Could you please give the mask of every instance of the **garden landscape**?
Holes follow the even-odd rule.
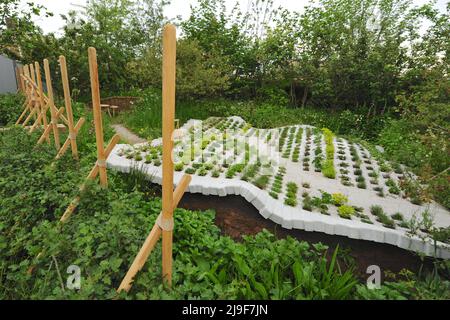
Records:
[[[62,28],[57,32],[45,32],[35,20],[48,21],[54,16],[50,5],[14,0],[0,2],[0,54],[13,61],[17,91],[0,94],[0,300],[450,300],[450,2],[397,0],[315,0],[303,3],[300,10],[289,9],[274,0],[198,0],[190,2],[190,11],[173,19],[166,14],[178,6],[162,0],[91,0],[61,16]]]

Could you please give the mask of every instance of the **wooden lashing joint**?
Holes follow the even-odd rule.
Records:
[[[173,187],[174,166],[172,157],[173,147],[173,138],[175,118],[175,81],[176,59],[176,30],[174,26],[169,24],[165,26],[163,34],[163,69],[162,73],[163,85],[162,105],[163,109],[163,140],[163,160],[162,169],[163,173],[162,190],[162,211],[124,278],[117,290],[119,293],[124,290],[129,291],[132,285],[134,277],[141,270],[160,237],[162,236],[162,272],[163,278],[167,285],[171,287],[172,281],[172,258],[173,224],[173,211],[177,206],[188,186],[191,180],[191,175],[183,175],[174,192]]]

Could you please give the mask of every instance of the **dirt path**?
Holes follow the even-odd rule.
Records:
[[[113,124],[112,127],[121,138],[121,139],[125,141],[129,144],[134,144],[146,142],[146,140],[138,136],[132,132],[122,125],[120,124]]]

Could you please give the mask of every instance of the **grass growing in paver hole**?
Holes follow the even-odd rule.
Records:
[[[286,186],[287,186],[287,192],[285,200],[285,204],[290,206],[294,206],[294,208],[297,204],[297,194],[298,188],[297,184],[293,182],[289,182]]]
[[[385,214],[383,209],[381,206],[375,205],[370,207],[370,210],[373,215],[377,217],[377,221],[378,221],[384,226],[388,228],[395,229],[395,222]]]

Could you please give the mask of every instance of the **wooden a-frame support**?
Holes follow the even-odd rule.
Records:
[[[44,100],[40,95],[40,91],[37,82],[37,78],[35,66],[33,64],[29,64],[30,75],[31,79],[30,83],[31,87],[30,93],[31,93],[32,108],[31,112],[25,121],[24,120],[23,126],[25,127],[32,118],[36,119],[33,124],[30,128],[30,133],[32,133],[38,125],[43,125],[44,123],[42,117],[41,108],[43,108],[43,104]]]
[[[169,24],[165,26],[163,34],[163,68],[162,72],[163,86],[162,104],[163,110],[163,161],[162,168],[163,172],[162,193],[162,211],[152,229],[134,260],[132,264],[117,290],[119,293],[124,290],[129,291],[135,276],[142,268],[151,252],[159,239],[162,235],[162,271],[163,279],[170,288],[172,281],[172,263],[173,219],[173,211],[177,206],[188,186],[191,180],[191,175],[185,175],[183,176],[174,192],[173,187],[173,174],[174,170],[172,154],[173,150],[174,117],[175,115],[175,83],[176,61],[176,30],[174,26]]]
[[[24,109],[22,113],[16,122],[16,125],[22,125],[24,128],[36,113],[35,105],[36,99],[36,91],[37,85],[33,81],[31,77],[31,65],[25,65],[23,68],[23,72],[21,76],[24,82],[24,91],[26,98],[24,105]]]
[[[98,76],[98,70],[96,49],[91,47],[88,50],[90,75],[92,96],[93,110],[95,128],[97,151],[97,161],[87,177],[86,180],[94,180],[99,174],[100,184],[102,187],[106,188],[108,184],[106,168],[106,160],[116,144],[120,141],[120,136],[115,134],[105,149],[104,144],[102,116],[100,102],[100,92]],[[60,222],[65,223],[71,216],[78,205],[80,200],[80,196],[77,196],[68,207],[63,215],[60,219]],[[84,183],[80,188],[80,193],[86,188]]]

